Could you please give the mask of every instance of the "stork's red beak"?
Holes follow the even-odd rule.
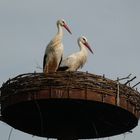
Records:
[[[63,25],[66,30],[71,34],[72,34],[69,28],[65,23],[64,25]]]
[[[92,54],[93,54],[93,52],[90,46],[86,41],[84,44],[88,49],[89,49]]]

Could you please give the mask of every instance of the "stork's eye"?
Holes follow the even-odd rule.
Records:
[[[86,41],[85,37],[84,39],[83,37],[83,41]]]

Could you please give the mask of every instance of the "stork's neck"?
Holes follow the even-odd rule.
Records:
[[[58,29],[57,36],[63,37],[63,29],[61,25],[59,23],[57,26]]]
[[[86,47],[85,48],[84,44],[79,41],[78,43],[80,50],[80,51],[86,58],[88,55],[88,51]]]

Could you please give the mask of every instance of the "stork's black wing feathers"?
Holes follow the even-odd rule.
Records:
[[[45,53],[43,61],[43,70],[44,70],[46,63],[46,59],[47,55]]]
[[[59,68],[61,64],[62,60],[62,55],[58,66],[58,68]]]
[[[66,66],[62,66],[58,68],[57,71],[65,71],[70,67]]]

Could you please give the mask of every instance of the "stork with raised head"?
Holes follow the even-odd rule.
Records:
[[[86,63],[88,55],[88,50],[86,49],[90,49],[89,50],[92,54],[93,52],[88,43],[86,37],[82,36],[80,37],[79,37],[77,41],[78,41],[78,46],[79,44],[80,51],[73,54],[72,54],[63,60],[62,61],[57,71],[76,71],[80,68],[82,68],[85,63]]]
[[[62,42],[63,34],[63,26],[71,35],[71,32],[65,21],[62,19],[57,21],[57,25],[58,31],[54,38],[53,38],[47,46],[45,52],[43,62],[43,71],[45,74],[51,72],[56,72],[56,71],[58,68],[62,60],[63,52],[63,46]]]

